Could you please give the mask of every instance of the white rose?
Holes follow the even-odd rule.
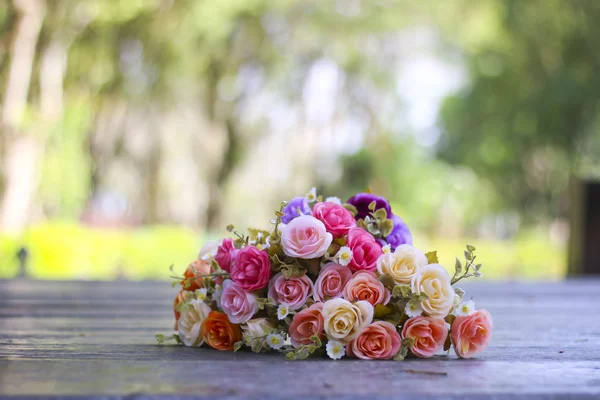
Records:
[[[249,320],[245,324],[241,325],[243,332],[245,336],[247,335],[251,340],[251,346],[259,346],[265,347],[265,340],[266,336],[272,332],[275,328],[271,321],[267,318],[257,318]]]
[[[216,254],[218,250],[218,247],[222,244],[223,240],[218,240],[220,241],[210,241],[205,243],[199,252],[198,257],[198,259],[202,259],[204,261],[210,261]]]
[[[447,316],[453,306],[455,293],[451,285],[451,278],[447,271],[440,264],[432,264],[419,268],[416,273],[411,282],[411,289],[414,294],[426,294],[429,298],[421,302],[421,307],[425,313],[434,318],[443,318]]]
[[[386,274],[392,277],[396,284],[410,284],[414,275],[416,274],[418,268],[427,266],[428,262],[425,254],[415,247],[408,244],[404,244],[397,247],[394,253],[390,253],[384,254],[377,259],[377,269],[380,275]]]
[[[322,313],[324,320],[324,329],[329,339],[338,340],[345,343],[355,338],[360,332],[364,328],[372,322],[374,311],[373,305],[366,301],[359,301],[354,304],[340,298],[336,298],[324,302]]]
[[[196,347],[200,346],[204,343],[204,339],[200,332],[203,323],[211,311],[211,308],[203,302],[198,300],[192,300],[189,307],[184,308],[178,321],[178,333],[180,338],[186,346]]]

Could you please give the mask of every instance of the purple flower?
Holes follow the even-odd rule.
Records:
[[[372,212],[368,207],[371,202],[375,201],[376,205],[375,210],[383,208],[386,210],[388,218],[392,218],[391,208],[388,201],[384,198],[368,193],[359,193],[349,198],[347,203],[352,205],[356,208],[358,212],[355,217],[358,221],[358,219],[363,219]]]
[[[311,209],[305,197],[296,197],[290,201],[288,205],[284,207],[282,211],[285,214],[281,217],[283,223],[287,224],[294,219],[301,215],[311,215]],[[299,208],[302,214],[297,213]]]
[[[404,222],[399,216],[394,215],[392,219],[394,225],[392,231],[386,238],[387,243],[389,243],[393,252],[397,246],[404,244],[412,244],[412,235],[408,227]]]

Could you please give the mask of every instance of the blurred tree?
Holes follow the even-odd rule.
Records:
[[[463,2],[464,22],[459,34],[454,34],[464,52],[471,75],[471,83],[446,101],[442,111],[441,120],[444,131],[439,145],[439,155],[450,163],[468,165],[492,182],[498,191],[504,208],[520,210],[526,222],[545,220],[550,216],[564,217],[568,182],[571,174],[584,175],[599,172],[600,128],[598,113],[600,102],[600,77],[597,72],[600,68],[600,28],[597,22],[600,17],[600,3],[593,1],[563,0],[523,1],[486,0],[482,2]]]

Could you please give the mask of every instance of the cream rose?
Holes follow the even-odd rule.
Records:
[[[411,282],[411,289],[414,294],[425,294],[429,297],[421,303],[421,307],[426,314],[434,318],[445,318],[453,306],[454,298],[454,291],[451,285],[451,278],[447,271],[440,264],[431,264],[418,269]]]
[[[177,322],[178,332],[180,338],[186,346],[195,347],[201,346],[204,342],[203,336],[201,334],[201,328],[204,321],[208,316],[211,311],[211,308],[203,302],[199,300],[193,300],[190,302],[191,306],[187,307],[181,312],[180,317]]]
[[[268,348],[265,341],[266,336],[276,328],[268,318],[256,318],[250,320],[245,324],[241,325],[242,330],[244,335],[248,337],[253,348]]]
[[[377,259],[377,270],[381,275],[386,274],[392,277],[396,284],[410,284],[413,277],[416,273],[418,268],[427,266],[428,262],[426,257],[423,252],[411,245],[407,244],[404,244],[397,247],[394,253],[390,253],[384,254]]]
[[[353,304],[341,298],[337,298],[326,301],[323,305],[322,313],[324,320],[324,329],[326,334],[329,339],[337,340],[345,343],[355,338],[360,332],[364,328],[372,322],[374,311],[373,305],[366,301],[359,301]]]

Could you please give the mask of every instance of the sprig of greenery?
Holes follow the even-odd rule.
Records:
[[[451,283],[452,285],[456,283],[465,278],[474,277],[481,277],[482,275],[480,271],[482,264],[475,264],[474,262],[477,256],[473,252],[477,249],[471,245],[467,245],[464,252],[465,262],[464,269],[462,263],[457,257],[455,264],[455,272],[452,278]]]

